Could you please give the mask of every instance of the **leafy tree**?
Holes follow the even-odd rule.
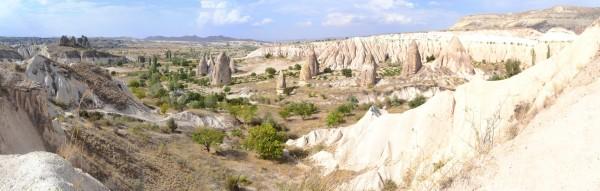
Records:
[[[410,109],[415,108],[425,103],[427,99],[423,96],[421,95],[419,95],[410,101],[409,102],[409,107],[412,108]]]
[[[216,108],[218,102],[218,98],[217,95],[213,94],[211,94],[206,97],[205,96],[204,102],[204,106],[207,108]]]
[[[273,67],[269,67],[265,69],[265,71],[270,79],[271,78],[275,75],[276,71],[277,73],[276,69],[272,68]]]
[[[342,69],[341,71],[343,76],[344,75],[346,77],[352,77],[352,70],[350,69]]]
[[[295,70],[301,70],[301,65],[297,64],[295,64],[294,67]]]
[[[283,154],[284,144],[283,145],[284,136],[276,131],[271,124],[266,123],[259,126],[251,128],[248,133],[248,137],[246,139],[244,143],[245,147],[249,149],[254,150],[259,154],[261,158],[266,159],[277,159],[281,158]]]
[[[300,102],[296,103],[290,103],[285,106],[279,114],[281,115],[283,111],[284,115],[288,114],[288,117],[297,115],[302,117],[302,119],[306,119],[312,115],[313,114],[317,113],[318,109],[317,108],[314,104],[307,102]]]
[[[344,115],[346,115],[351,114],[354,109],[356,105],[351,102],[349,103],[348,103],[341,105],[337,107],[336,111]]]
[[[241,119],[243,122],[247,123],[251,121],[254,117],[256,117],[257,108],[256,105],[230,105],[226,107],[230,114],[231,114],[237,118]]]
[[[207,128],[201,128],[196,131],[196,132],[192,134],[192,139],[197,143],[203,145],[208,152],[210,152],[210,147],[213,145],[222,143],[225,136],[225,133],[221,131],[215,129]]]
[[[333,127],[338,125],[344,122],[344,116],[341,112],[337,111],[334,111],[329,113],[326,119],[327,125],[329,127]]]

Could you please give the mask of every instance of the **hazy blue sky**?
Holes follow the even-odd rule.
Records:
[[[355,36],[373,34],[444,29],[448,27],[462,16],[479,13],[514,12],[532,9],[546,8],[557,5],[600,6],[600,0],[445,0],[270,0],[86,0],[0,0],[0,36],[59,36],[63,34],[73,35],[145,37],[155,35],[175,36],[186,35],[219,35],[266,40],[276,40]]]

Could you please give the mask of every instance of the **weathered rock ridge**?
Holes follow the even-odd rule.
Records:
[[[596,128],[597,102],[593,97],[597,94],[600,63],[600,19],[576,40],[556,55],[506,80],[498,81],[475,80],[460,86],[454,91],[439,92],[420,107],[399,114],[388,113],[383,110],[372,109],[356,124],[344,128],[315,130],[304,136],[286,143],[291,146],[307,148],[318,145],[324,145],[332,148],[317,153],[310,157],[314,164],[323,168],[325,174],[338,170],[346,170],[355,172],[350,181],[335,185],[338,190],[381,190],[386,179],[414,190],[442,190],[451,187],[457,190],[481,189],[486,190],[542,190],[558,188],[569,190],[595,190],[598,186],[591,181],[600,178],[600,174],[594,172],[600,170],[596,164],[598,152],[589,146],[596,143],[595,139],[585,136],[600,130]],[[487,158],[489,152],[489,161],[482,165],[472,162],[478,158]],[[544,177],[544,181],[526,181],[532,177]],[[564,92],[571,89],[580,90],[574,94]],[[578,97],[584,97],[585,102],[578,102]],[[557,100],[556,109],[547,109],[554,106]],[[508,153],[507,157],[498,153]],[[568,142],[568,147],[562,146]]]
[[[225,52],[222,52],[218,57],[213,70],[212,71],[211,75],[212,81],[212,85],[217,86],[227,85],[231,82],[231,78],[230,59],[226,54]]]
[[[484,62],[497,63],[509,59],[516,59],[522,62],[525,68],[546,59],[548,55],[554,55],[571,42],[577,35],[572,32],[558,29],[543,33],[530,29],[517,29],[515,30],[491,30],[467,31],[409,33],[382,35],[363,37],[355,37],[350,39],[318,42],[312,42],[296,44],[278,44],[262,47],[247,55],[247,57],[263,57],[268,54],[299,60],[307,57],[314,46],[321,67],[328,67],[335,70],[346,68],[359,70],[369,54],[373,55],[377,63],[403,64],[407,62],[407,52],[412,41],[416,41],[423,63],[428,55],[438,57],[443,48],[449,45],[452,37],[457,36],[462,43],[466,51],[475,62]]]
[[[493,29],[529,28],[537,30],[544,33],[552,28],[558,27],[563,28],[580,33],[596,19],[600,16],[600,8],[575,7],[571,6],[558,6],[552,8],[541,10],[536,10],[518,13],[502,14],[487,14],[467,16],[463,18],[451,27],[451,30],[470,30]]]

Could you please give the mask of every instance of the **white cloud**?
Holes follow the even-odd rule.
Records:
[[[357,19],[360,17],[352,14],[348,14],[344,13],[335,12],[333,13],[329,13],[326,17],[322,24],[324,26],[334,26],[336,27],[347,26],[351,24]]]
[[[200,10],[198,14],[197,20],[197,24],[202,26],[208,23],[216,25],[239,24],[248,22],[250,20],[250,16],[241,14],[241,8],[237,7],[233,7],[228,1],[224,0],[200,0]]]
[[[387,13],[382,15],[383,21],[384,23],[393,24],[406,24],[411,22],[413,20],[410,18],[405,16],[405,15],[393,13]]]
[[[274,21],[270,18],[265,18],[261,20],[252,24],[254,26],[260,26],[272,23]]]
[[[370,0],[365,4],[367,5],[359,5],[356,7],[363,7],[363,6],[370,9],[378,11],[383,10],[388,10],[398,8],[414,8],[415,4],[411,2],[404,0]]]
[[[303,27],[309,27],[313,25],[312,21],[301,21],[303,22],[298,22],[297,25]]]

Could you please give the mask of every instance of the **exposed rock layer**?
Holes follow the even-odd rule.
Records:
[[[231,82],[231,70],[229,67],[230,62],[230,58],[227,56],[225,52],[222,52],[218,57],[211,75],[212,81],[212,85],[218,86],[227,85]]]
[[[408,76],[412,75],[416,73],[420,70],[422,66],[422,62],[420,53],[416,41],[412,41],[410,45],[409,46],[407,53],[407,61],[403,64],[402,69],[402,75],[404,76]]]

